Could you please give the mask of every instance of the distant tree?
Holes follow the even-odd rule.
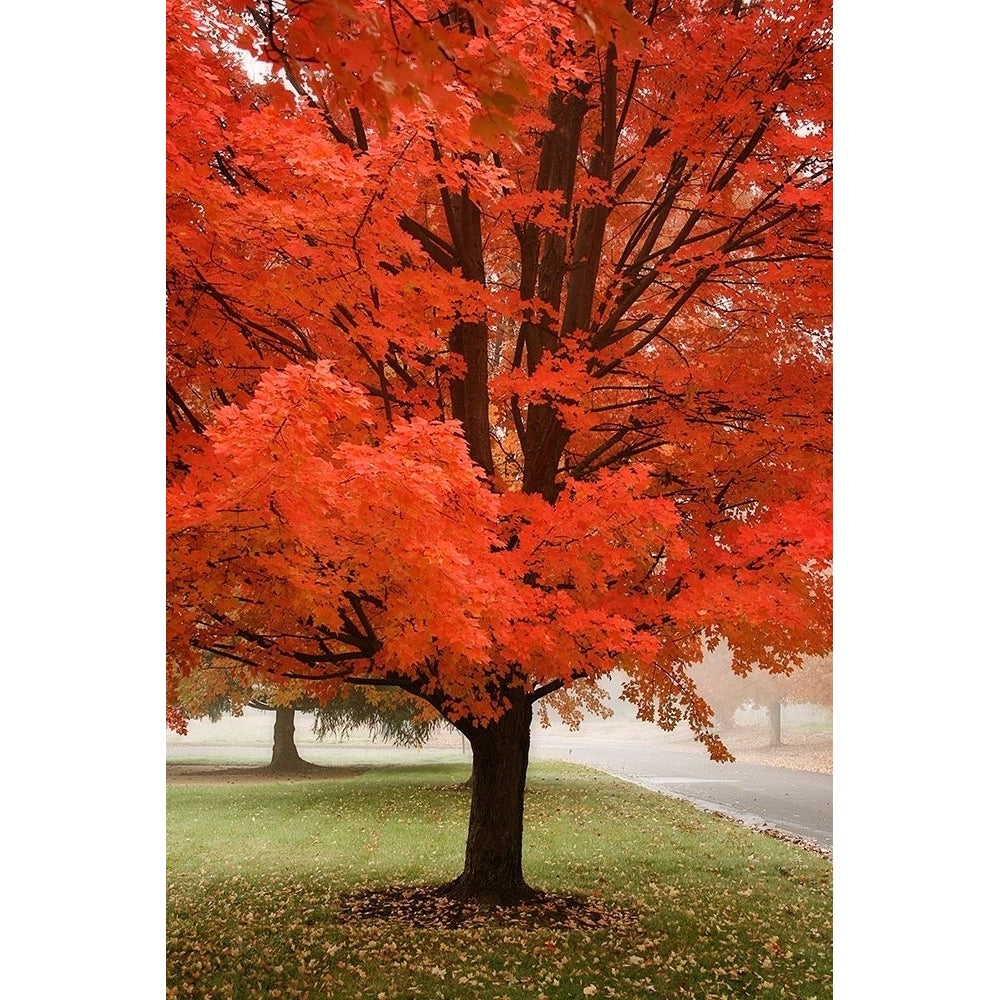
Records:
[[[811,704],[832,709],[833,701],[833,661],[832,652],[822,656],[804,656],[802,669],[797,671],[788,678],[789,686],[785,702],[792,704]]]
[[[216,722],[225,715],[241,716],[245,707],[274,712],[272,757],[268,766],[274,771],[284,773],[306,771],[316,766],[300,757],[294,736],[296,712],[312,716],[312,732],[321,740],[330,735],[340,738],[357,729],[367,729],[374,740],[412,746],[421,746],[444,720],[438,715],[433,715],[414,699],[395,691],[373,692],[356,689],[342,689],[328,701],[320,702],[314,696],[300,695],[289,701],[289,692],[279,688],[245,687],[223,669],[209,667],[187,676],[178,687],[177,704],[171,707],[174,712],[186,718],[206,717]]]
[[[735,710],[747,704],[767,711],[770,727],[770,741],[773,746],[781,745],[781,709],[784,704],[812,704],[823,707],[832,707],[832,654],[803,656],[801,667],[787,674],[758,670],[752,670],[744,675],[735,674],[730,664],[731,656],[724,646],[712,653],[707,654],[703,662],[691,670],[700,690],[713,711],[716,723],[722,728],[733,725]]]

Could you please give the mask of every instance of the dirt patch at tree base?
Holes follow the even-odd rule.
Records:
[[[427,928],[450,929],[488,923],[499,919],[507,926],[512,925],[528,930],[543,928],[574,930],[616,927],[621,928],[636,922],[637,917],[629,912],[613,907],[599,899],[557,895],[539,892],[531,899],[508,905],[461,901],[449,898],[443,888],[390,886],[377,889],[355,890],[341,895],[340,901],[344,914],[358,920],[381,920]]]

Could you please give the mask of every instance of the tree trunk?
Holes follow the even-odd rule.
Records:
[[[513,706],[498,720],[485,727],[468,729],[467,734],[473,751],[473,764],[470,815],[464,872],[444,888],[444,893],[453,898],[499,904],[508,904],[530,898],[536,894],[525,882],[522,870],[522,844],[525,784],[529,749],[532,706],[525,693],[513,693]]]
[[[294,740],[294,723],[295,709],[286,707],[279,707],[275,710],[274,740],[270,767],[275,770],[286,771],[302,770],[307,766],[298,753]]]
[[[781,746],[781,704],[780,700],[776,700],[769,703],[767,708],[771,731],[771,737],[770,746]]]

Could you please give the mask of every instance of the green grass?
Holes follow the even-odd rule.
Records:
[[[552,893],[590,896],[618,914],[593,926],[530,926],[498,910],[451,929],[415,926],[407,921],[356,918],[345,911],[342,895],[362,887],[438,884],[461,870],[469,791],[460,788],[469,766],[431,764],[374,768],[358,776],[332,780],[167,786],[167,984],[169,997],[399,1000],[408,997],[531,1000],[595,997],[741,998],[828,998],[832,996],[831,864],[822,858],[670,799],[571,765],[533,764],[529,772],[525,825],[525,875],[531,884]]]

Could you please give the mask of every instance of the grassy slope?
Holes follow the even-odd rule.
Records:
[[[582,997],[827,998],[832,995],[831,867],[829,861],[671,800],[572,765],[532,764],[526,805],[525,868],[529,882],[551,893],[588,895],[614,913],[590,926],[532,927],[513,912],[479,916],[453,928],[413,926],[410,922],[352,917],[341,897],[361,886],[440,884],[461,870],[468,792],[459,787],[468,767],[433,764],[380,768],[340,780],[288,783],[177,785],[168,787],[168,995],[206,998],[367,998],[393,1000],[403,997],[558,998]]]

